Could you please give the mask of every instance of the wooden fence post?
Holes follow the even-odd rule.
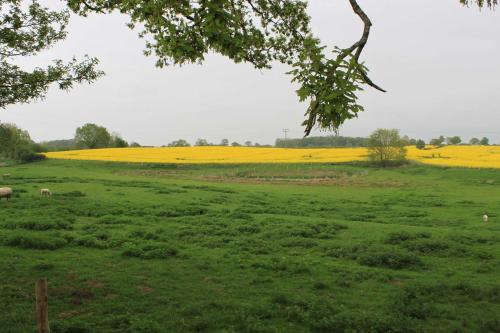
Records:
[[[48,318],[48,304],[47,287],[47,283],[46,279],[38,279],[36,283],[36,316],[38,333],[50,333]]]

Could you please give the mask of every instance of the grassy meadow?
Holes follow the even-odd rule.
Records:
[[[2,333],[35,332],[34,284],[37,278],[46,277],[49,283],[49,315],[52,333],[261,332],[500,332],[500,171],[492,169],[447,168],[412,164],[398,168],[382,169],[346,164],[151,164],[61,160],[46,161],[0,168],[0,174],[10,173],[0,184],[14,188],[14,198],[0,201],[0,329]],[[52,198],[39,196],[40,188],[51,188]],[[490,222],[481,221],[484,210],[490,214]]]

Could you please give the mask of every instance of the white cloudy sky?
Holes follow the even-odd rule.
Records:
[[[0,121],[16,123],[29,131],[35,140],[46,140],[72,137],[76,127],[88,122],[100,124],[130,140],[146,145],[162,145],[181,137],[193,142],[200,137],[216,143],[223,138],[242,142],[247,140],[271,144],[288,127],[292,137],[301,137],[303,130],[300,125],[306,105],[298,102],[292,85],[285,74],[287,67],[279,65],[268,71],[258,71],[245,64],[235,64],[217,55],[209,55],[204,64],[158,69],[154,67],[155,59],[142,56],[143,40],[125,26],[127,18],[117,14],[84,18],[72,17],[67,40],[36,58],[27,60],[26,65],[46,64],[52,58],[70,59],[73,55],[81,56],[87,54],[98,57],[106,76],[94,84],[79,86],[69,92],[62,92],[52,89],[45,100],[25,105],[10,106],[0,112]],[[389,91],[385,94],[369,89],[360,96],[367,110],[358,118],[348,122],[339,130],[342,136],[365,136],[378,127],[396,128],[409,136],[427,139],[440,135],[459,135],[467,139],[473,136],[486,136],[500,144],[500,43],[500,12],[462,8],[456,0],[361,0],[361,4],[374,22],[372,35],[363,57],[371,69],[372,78]],[[347,0],[310,0],[310,11],[315,32],[329,45],[347,46],[360,36],[362,25],[352,13]],[[53,0],[44,1],[53,5]]]

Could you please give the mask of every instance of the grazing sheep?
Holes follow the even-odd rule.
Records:
[[[2,198],[6,198],[7,202],[9,200],[12,195],[13,192],[11,188],[7,187],[2,187],[4,188],[0,188],[0,201]]]
[[[52,193],[49,189],[43,188],[40,192],[42,196],[51,196],[52,194]]]
[[[484,212],[483,217],[483,222],[488,222],[488,219],[489,217],[486,212]]]
[[[10,178],[11,174],[10,173],[6,173],[1,176],[5,179],[8,178]]]

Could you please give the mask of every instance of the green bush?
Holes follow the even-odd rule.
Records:
[[[430,238],[432,234],[425,232],[421,232],[413,234],[410,233],[406,231],[401,231],[397,232],[393,232],[389,233],[387,238],[385,242],[389,244],[401,244],[405,242],[423,238]]]
[[[43,235],[13,235],[8,237],[4,240],[4,244],[8,246],[30,249],[38,249],[55,250],[63,247],[68,243],[64,238],[56,237],[51,237]]]
[[[409,240],[417,239],[415,235],[405,231],[400,231],[402,232],[395,232],[389,233],[389,234],[385,242],[389,244],[400,244]]]
[[[135,245],[129,245],[124,248],[122,255],[130,257],[135,257],[143,259],[166,259],[173,256],[177,256],[177,250],[173,248],[160,245],[144,245],[140,247]]]
[[[434,302],[428,297],[428,291],[425,287],[411,286],[412,287],[407,287],[398,293],[393,302],[393,309],[399,316],[423,320],[427,318],[435,312]]]
[[[92,248],[97,248],[102,249],[109,248],[110,246],[106,240],[99,239],[96,237],[92,235],[87,235],[83,236],[77,237],[72,240],[73,244],[80,246]]]
[[[390,251],[380,251],[364,255],[359,259],[359,263],[363,265],[375,267],[381,267],[393,269],[397,269],[412,268],[417,267],[422,265],[421,260],[415,255],[411,253],[407,253],[394,250]]]
[[[32,146],[22,146],[18,148],[17,147],[15,159],[20,161],[24,163],[34,162],[43,160],[46,158],[45,155],[39,153],[34,150]]]
[[[103,215],[105,216],[101,216],[98,221],[99,224],[133,224],[133,220],[130,218],[121,216],[107,215]]]
[[[446,242],[437,240],[417,240],[419,241],[414,241],[404,244],[405,248],[412,252],[416,252],[420,254],[428,255],[440,253],[449,249],[451,245]]]
[[[86,195],[86,194],[80,191],[76,190],[74,191],[73,191],[62,193],[56,193],[55,196],[66,197],[85,197]]]
[[[38,221],[32,218],[26,220],[16,221],[7,223],[6,227],[10,229],[17,229],[17,228],[29,230],[36,230],[41,231],[53,229],[62,230],[71,230],[73,225],[69,222],[58,218],[53,219],[45,218],[40,218]]]

